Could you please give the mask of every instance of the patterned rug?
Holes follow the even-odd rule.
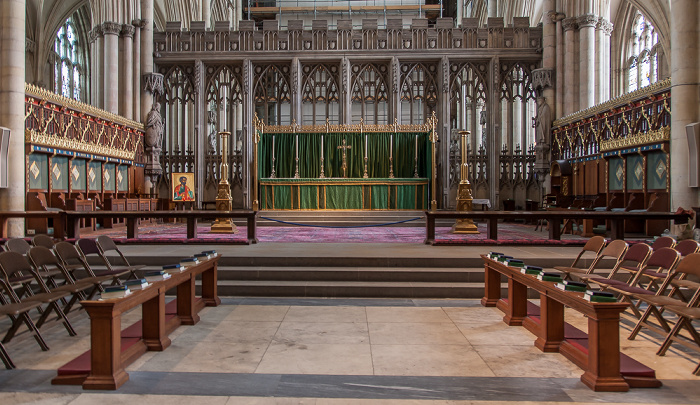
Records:
[[[258,243],[423,243],[425,239],[425,227],[388,226],[349,228],[328,228],[297,226],[261,226],[257,228]],[[186,225],[182,223],[166,223],[164,224],[148,224],[139,226],[139,239],[126,239],[126,228],[100,229],[94,232],[81,232],[81,237],[95,237],[101,235],[107,235],[121,243],[208,243],[245,244],[246,226],[239,226],[237,234],[219,234],[210,232],[210,224],[202,223],[198,225],[198,237],[194,239],[186,239]],[[583,245],[587,239],[574,235],[562,235],[562,240],[549,240],[547,231],[534,231],[534,225],[508,223],[499,225],[498,230],[499,240],[494,240],[486,238],[486,224],[477,224],[480,234],[466,235],[451,234],[451,227],[436,227],[436,244],[445,245],[465,245],[469,244],[500,245],[535,245],[549,244],[562,245]]]

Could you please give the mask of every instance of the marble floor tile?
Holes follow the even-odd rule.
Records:
[[[335,323],[340,322],[344,322],[367,323],[367,318],[365,307],[321,307],[291,306],[284,319],[285,322],[331,322]]]
[[[28,404],[37,405],[65,405],[69,404],[79,396],[79,394],[51,393],[40,393],[18,392],[0,392],[0,403],[4,404],[21,405],[30,405]]]
[[[139,395],[136,399],[134,395],[106,394],[85,393],[78,396],[74,401],[70,402],[70,405],[92,405],[96,404],[105,405],[129,405],[133,404],[135,400],[139,403],[144,404],[190,405],[195,404],[220,405],[226,405],[229,400],[229,397],[215,396],[191,396],[169,395]]]
[[[189,330],[178,337],[178,343],[183,342],[191,342],[195,343],[206,342],[212,343],[222,341],[227,342],[250,343],[269,342],[278,330],[281,323],[277,322],[228,321],[224,321],[220,323],[201,328],[199,324]]]
[[[180,362],[169,370],[177,372],[195,372],[230,373],[254,373],[269,346],[269,342],[261,341],[257,343],[242,343],[234,342],[230,343],[219,341],[214,344],[209,344],[205,342],[196,345]]]
[[[408,307],[367,307],[367,321],[371,323],[383,322],[386,323],[412,322],[431,323],[451,323],[451,320],[442,308]]]
[[[454,323],[459,324],[479,323],[479,324],[487,322],[502,322],[503,314],[500,310],[490,307],[461,308],[457,307],[453,308],[445,307],[443,309],[448,316]]]
[[[391,344],[418,345],[464,345],[469,343],[465,337],[453,323],[414,323],[404,322],[402,323],[369,323],[370,340],[372,345]]]
[[[508,345],[504,346],[499,344],[477,346],[473,347],[487,365],[492,369],[496,376],[509,377],[567,378],[579,378],[583,372],[578,367],[558,353],[544,353],[533,346],[527,347]]]
[[[488,322],[480,323],[476,322],[470,323],[460,323],[456,325],[470,343],[475,346],[488,345],[495,345],[531,346],[534,344],[535,336],[521,326],[509,326],[500,320],[495,322]]]
[[[301,374],[329,374],[352,375],[371,375],[373,372],[370,348],[369,344],[296,344],[289,342],[273,342],[267,350],[255,372],[260,373]]]
[[[374,344],[372,348],[372,357],[375,375],[434,376],[482,376],[491,377],[495,376],[493,372],[481,358],[471,345],[382,345]]]
[[[369,335],[367,323],[332,323],[328,322],[320,323],[296,322],[285,322],[280,327],[274,337],[275,342],[281,343],[306,344],[369,344]]]
[[[236,306],[226,318],[224,318],[224,321],[258,321],[281,322],[283,319],[289,308],[288,306],[269,306],[265,305],[257,306]]]

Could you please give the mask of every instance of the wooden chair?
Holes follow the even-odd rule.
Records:
[[[637,243],[628,248],[623,259],[623,262],[619,269],[630,273],[628,278],[625,283],[630,284],[631,282],[644,267],[652,252],[652,247],[644,243]],[[606,277],[611,280],[614,275],[614,273]]]
[[[45,277],[45,280],[41,280],[40,286],[44,292],[69,292],[72,296],[69,302],[64,306],[63,311],[67,314],[78,301],[92,298],[99,289],[100,281],[95,279],[83,279],[76,281],[65,268],[54,254],[48,249],[44,247],[32,247],[27,255],[35,269],[37,274]],[[50,275],[52,271],[57,271],[62,275],[63,283],[59,286],[54,277]]]
[[[5,244],[5,249],[8,251],[16,252],[22,255],[26,255],[31,248],[31,246],[25,239],[21,238],[14,238],[8,240]]]
[[[114,242],[109,236],[102,235],[97,238],[96,243],[101,256],[109,270],[113,271],[118,269],[127,270],[132,274],[128,278],[138,278],[135,271],[144,268],[146,265],[131,265],[123,253],[118,248]],[[115,264],[120,267],[114,267],[113,260],[109,259],[116,257],[121,261],[121,264]],[[110,252],[115,252],[117,255],[111,255]]]
[[[663,356],[674,341],[679,343],[696,351],[700,351],[700,335],[691,322],[696,321],[700,319],[700,308],[687,306],[670,305],[665,307],[669,311],[674,313],[678,316],[678,320],[673,328],[669,333],[656,354]],[[690,344],[690,341],[684,339],[680,336],[680,332],[684,328],[688,331],[695,345]],[[700,375],[700,362],[693,372],[696,375]]]
[[[6,291],[12,303],[29,302],[39,302],[47,304],[47,307],[43,309],[41,316],[36,323],[37,329],[41,327],[53,311],[61,321],[71,337],[77,334],[62,309],[58,304],[61,300],[71,294],[69,291],[64,291],[46,292],[46,290],[21,299],[15,292],[13,287],[7,281],[17,274],[32,274],[38,284],[44,284],[41,278],[35,271],[24,256],[16,252],[4,252],[0,254],[0,269],[3,273],[2,275],[6,282],[7,286]]]
[[[637,323],[634,328],[628,339],[633,340],[640,331],[642,327],[646,327],[660,334],[669,333],[671,329],[668,324],[668,322],[663,316],[661,308],[669,306],[692,306],[692,302],[697,300],[700,293],[700,288],[695,291],[690,301],[686,302],[671,295],[663,295],[665,291],[670,285],[672,278],[685,274],[691,274],[700,275],[700,253],[693,253],[683,258],[678,264],[675,271],[670,272],[664,283],[655,295],[643,294],[632,294],[633,298],[640,300],[648,305],[646,310]],[[651,324],[648,320],[652,313],[660,325]]]
[[[32,237],[31,244],[34,246],[41,246],[45,247],[49,249],[53,249],[55,242],[53,238],[47,235],[43,234],[39,234]]]
[[[49,350],[48,346],[45,342],[38,329],[29,316],[28,312],[39,307],[43,304],[39,301],[34,301],[14,303],[7,302],[3,296],[0,306],[0,315],[8,316],[11,319],[12,323],[2,342],[0,344],[0,358],[4,364],[6,369],[12,369],[16,368],[5,348],[2,344],[8,342],[22,324],[25,324],[43,351]],[[5,280],[0,279],[0,285],[4,289],[10,289]]]
[[[628,248],[628,244],[622,240],[616,240],[609,243],[596,257],[587,269],[573,267],[567,268],[554,268],[564,273],[566,279],[571,279],[573,275],[579,278],[583,276],[593,275],[595,271],[601,269],[601,261],[604,259],[613,259],[615,262],[613,266],[609,269],[608,273],[613,275],[616,273],[623,261],[624,256]]]
[[[604,237],[600,236],[594,236],[588,240],[573,262],[571,266],[567,267],[555,266],[554,269],[560,271],[565,272],[570,269],[577,268],[579,261],[583,259],[585,254],[587,259],[592,252],[595,258],[598,256],[604,247],[606,242]]]
[[[121,284],[119,277],[129,274],[129,271],[111,271],[107,270],[97,273],[93,270],[79,251],[76,246],[66,242],[60,242],[55,245],[55,251],[57,256],[65,268],[71,268],[75,270],[71,274],[74,278],[79,279],[78,272],[83,273],[86,278],[99,281],[98,287],[100,291],[103,291],[102,283],[111,280],[112,285]]]
[[[700,283],[698,277],[694,275],[690,275],[690,277],[694,277],[694,280],[688,279],[687,280],[688,274],[683,274],[676,278],[672,279],[671,282],[672,289],[669,295],[676,296],[682,300],[686,298],[679,292],[683,289],[689,289],[696,290],[700,287]],[[688,239],[680,242],[676,245],[675,249],[678,250],[682,257],[695,253],[700,252],[700,243],[692,239]]]
[[[31,287],[31,282],[36,280],[33,274],[25,274],[21,272],[16,272],[15,274],[9,277],[8,282],[15,288],[19,288],[18,295],[20,297],[33,295],[33,291]],[[4,246],[6,251],[19,253],[23,256],[26,256],[32,246],[23,238],[14,238],[7,241]],[[55,276],[59,272],[55,272],[51,275]]]

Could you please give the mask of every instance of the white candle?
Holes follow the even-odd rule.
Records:
[[[390,158],[393,158],[393,133],[390,137]]]
[[[365,158],[369,157],[368,156],[368,135],[365,135]]]
[[[324,137],[322,134],[321,139],[321,159],[325,158],[324,157]]]
[[[300,157],[299,156],[298,147],[299,146],[298,141],[298,136],[297,134],[295,138],[296,150],[296,158]]]
[[[417,161],[418,153],[418,135],[416,135],[415,138],[415,158]]]
[[[274,162],[275,154],[274,148],[275,142],[275,135],[273,135],[272,140],[272,159]]]

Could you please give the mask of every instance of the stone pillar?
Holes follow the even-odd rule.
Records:
[[[140,84],[141,82],[141,45],[140,40],[141,24],[141,20],[135,20],[131,22],[134,27],[133,47],[132,80],[132,89],[133,109],[132,107],[133,120],[139,122],[141,121],[141,94],[140,96],[141,88]]]
[[[580,53],[579,57],[580,63],[580,93],[579,97],[580,101],[579,110],[583,110],[595,105],[595,26],[597,22],[597,17],[592,14],[584,14],[578,18],[580,47]]]
[[[93,30],[95,37],[93,52],[93,59],[95,67],[95,75],[91,78],[94,91],[94,98],[92,101],[92,105],[99,108],[104,108],[104,50],[104,39],[101,25],[97,25]]]
[[[597,22],[595,28],[595,52],[596,56],[594,65],[595,71],[595,104],[599,104],[606,100],[603,94],[604,90],[604,82],[608,76],[608,71],[604,70],[605,57],[605,53],[610,51],[604,47],[605,43],[605,35],[603,26],[607,20],[602,17],[600,17]]]
[[[545,15],[543,29],[543,57],[542,68],[552,70],[557,69],[557,25],[556,0],[545,0],[543,5]],[[556,102],[555,89],[551,84],[543,90],[543,95],[548,101],[550,106],[554,106]],[[527,145],[523,144],[523,150],[527,151]]]
[[[671,109],[671,160],[670,164],[671,184],[671,212],[680,207],[687,209],[698,205],[698,189],[688,187],[688,145],[685,126],[691,123],[700,121],[700,30],[697,23],[700,12],[700,3],[695,0],[671,0],[671,7],[671,69],[672,92]]]
[[[8,127],[11,131],[9,145],[8,162],[8,188],[0,188],[0,209],[11,211],[25,211],[25,156],[24,133],[25,87],[24,89],[26,62],[25,56],[26,20],[26,2],[22,0],[5,0],[0,3],[0,58],[2,62],[0,66],[0,126]],[[7,226],[9,238],[25,236],[24,219],[10,219]]]
[[[123,88],[121,94],[121,103],[120,114],[126,118],[130,119],[134,119],[133,110],[133,75],[134,71],[133,60],[133,46],[135,27],[130,24],[124,24],[121,31],[123,44],[122,63],[122,78]]]
[[[149,74],[153,73],[153,21],[154,5],[153,0],[141,0],[141,10],[142,16],[141,20],[142,24],[140,34],[141,44],[140,48],[141,72],[142,77]],[[152,106],[153,100],[152,94],[144,90],[145,86],[141,86],[140,96],[141,98],[141,118],[145,119]]]
[[[205,29],[210,27],[211,13],[211,0],[202,0],[202,20],[204,21],[205,25]]]
[[[564,83],[565,89],[564,94],[564,106],[563,117],[576,111],[574,107],[576,94],[574,90],[574,85],[577,80],[574,76],[575,54],[575,48],[574,37],[576,26],[577,26],[575,18],[565,18],[562,22],[565,37],[564,76]]]
[[[122,28],[121,24],[113,22],[105,22],[102,26],[104,37],[104,74],[103,78],[104,82],[104,109],[115,114],[119,114],[119,88],[118,84],[119,66],[119,49],[118,36]]]
[[[564,115],[564,73],[565,69],[564,64],[565,47],[564,32],[562,24],[564,17],[564,13],[556,13],[556,65],[555,86],[556,90],[554,107],[555,111],[553,117],[557,118]]]
[[[604,79],[602,83],[602,102],[609,100],[611,96],[611,92],[610,88],[611,84],[611,76],[612,72],[611,67],[611,36],[613,29],[613,23],[607,20],[603,20],[604,22],[602,29],[604,34],[603,41],[603,55],[604,57],[601,69],[604,75]],[[659,60],[663,59],[660,55]]]
[[[89,44],[90,66],[90,94],[89,103],[92,105],[97,106],[97,90],[96,79],[98,76],[97,70],[96,53],[97,53],[96,46],[97,35],[95,30],[91,29],[88,33]]]

